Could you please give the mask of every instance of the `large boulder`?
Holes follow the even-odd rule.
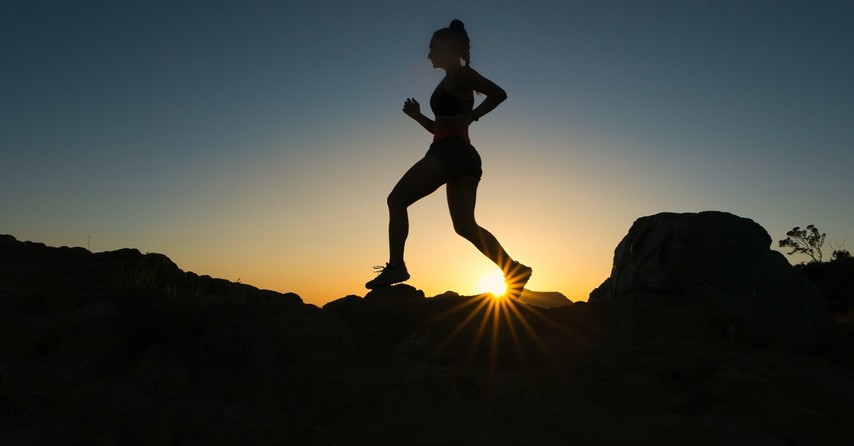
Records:
[[[706,306],[720,311],[726,321],[718,324],[726,336],[760,347],[786,351],[809,352],[825,345],[833,338],[834,328],[825,300],[816,286],[790,264],[781,253],[771,250],[771,237],[761,226],[749,219],[722,212],[709,211],[698,213],[663,213],[638,219],[616,248],[611,275],[590,294],[589,302],[626,301],[649,307],[684,305]]]

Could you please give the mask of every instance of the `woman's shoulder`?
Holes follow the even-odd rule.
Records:
[[[469,66],[461,66],[456,69],[451,73],[451,77],[457,80],[462,80],[471,79],[480,75],[479,73]]]
[[[454,87],[462,89],[466,89],[472,85],[481,75],[471,67],[465,66],[461,66],[453,71],[447,78]]]

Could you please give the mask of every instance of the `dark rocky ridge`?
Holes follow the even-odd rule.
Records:
[[[129,250],[93,254],[79,248],[52,248],[3,236],[0,240],[0,444],[567,444],[788,444],[848,442],[854,432],[854,367],[851,330],[842,324],[838,336],[810,354],[782,352],[755,338],[731,336],[732,312],[725,306],[647,299],[619,299],[546,308],[481,296],[460,296],[450,292],[430,298],[406,284],[332,301],[322,309],[302,303],[297,295],[276,293],[181,271],[165,256]]]

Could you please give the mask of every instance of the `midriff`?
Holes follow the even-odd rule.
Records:
[[[468,126],[456,129],[451,126],[453,116],[439,116],[435,118],[434,135],[433,141],[436,141],[443,138],[451,136],[459,136],[469,141],[468,130]]]

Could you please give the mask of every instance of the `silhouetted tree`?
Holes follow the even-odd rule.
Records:
[[[779,241],[779,247],[792,248],[788,255],[799,253],[805,254],[812,258],[813,262],[822,262],[822,249],[826,237],[826,233],[820,233],[818,229],[813,225],[808,225],[805,230],[798,227],[794,228],[786,234],[787,238]]]

